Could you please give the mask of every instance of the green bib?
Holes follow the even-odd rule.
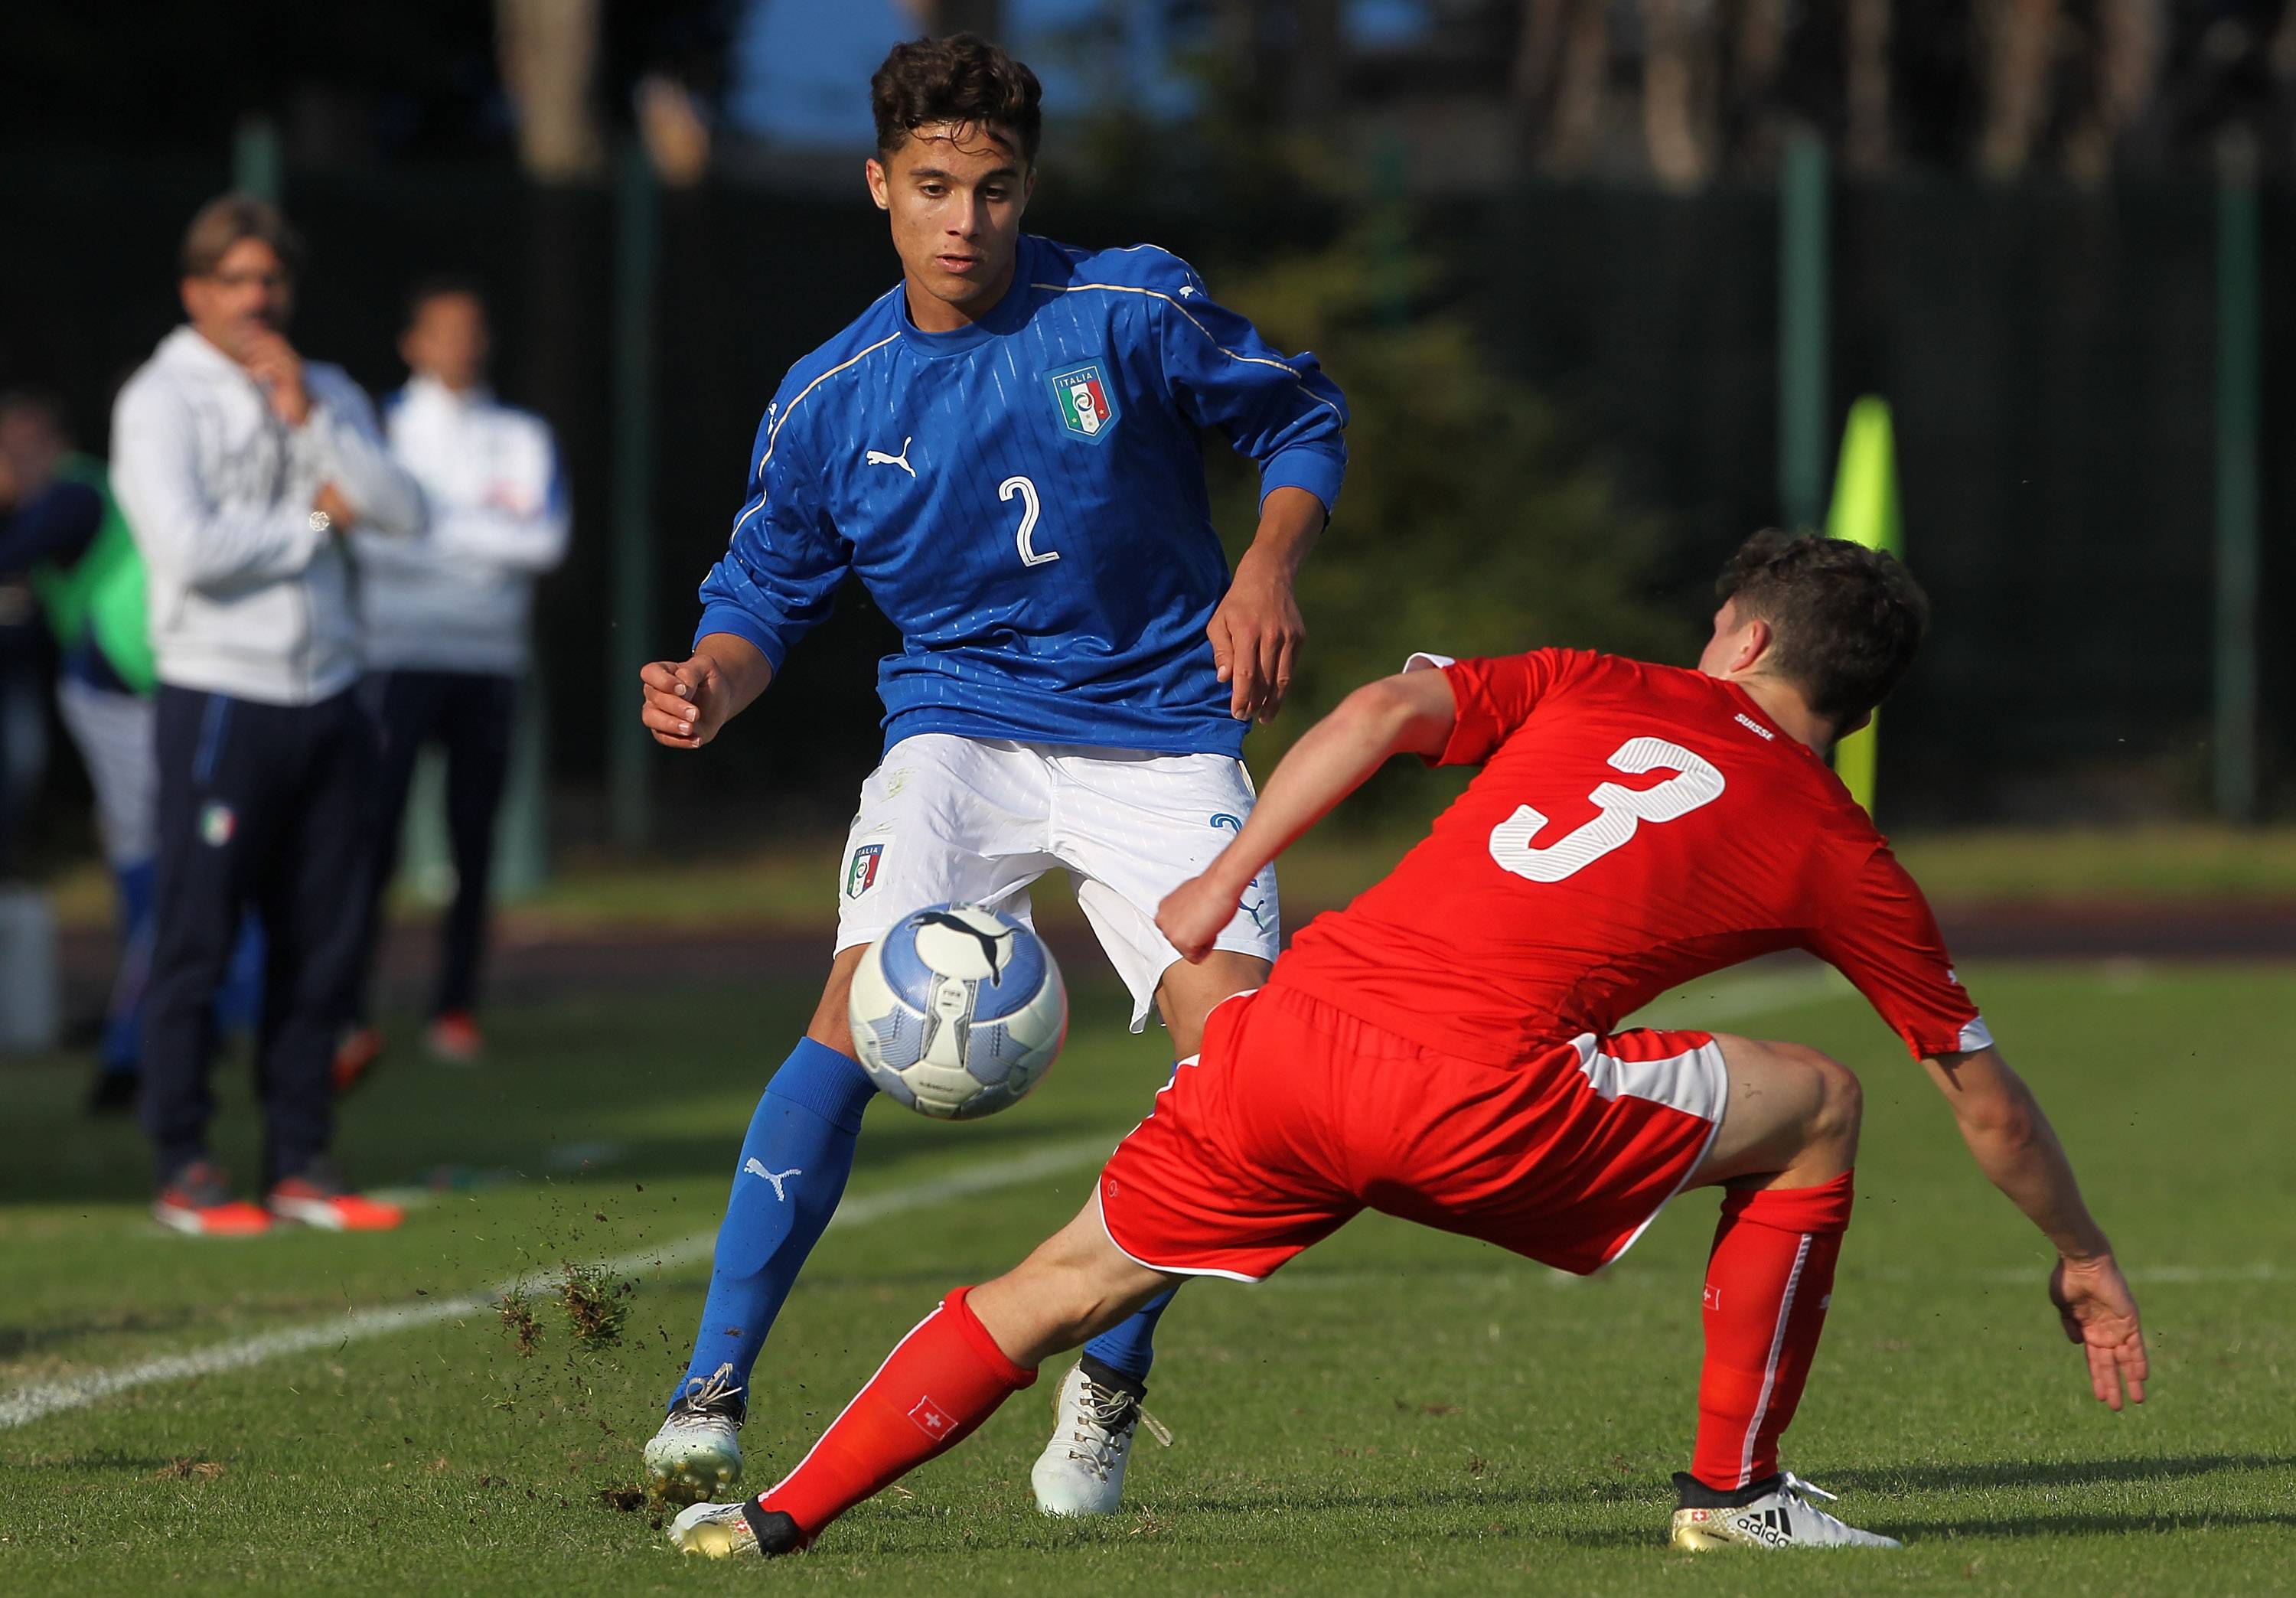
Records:
[[[60,648],[70,651],[92,631],[95,643],[121,680],[138,694],[148,696],[156,691],[156,668],[147,623],[145,568],[128,526],[111,492],[104,465],[92,457],[76,454],[66,456],[59,470],[59,477],[94,488],[105,508],[97,535],[80,559],[67,568],[49,563],[34,571],[33,585]]]

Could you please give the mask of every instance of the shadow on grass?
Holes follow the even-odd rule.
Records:
[[[108,1334],[177,1332],[201,1317],[193,1308],[187,1307],[165,1313],[133,1311],[94,1316],[53,1325],[29,1327],[0,1327],[0,1363],[12,1362],[88,1336]]]
[[[41,1471],[102,1472],[109,1471],[127,1471],[151,1477],[177,1462],[172,1458],[128,1454],[115,1448],[70,1455],[40,1455],[37,1465]]]
[[[2157,1457],[2135,1457],[2070,1462],[1997,1462],[1828,1471],[1823,1483],[1830,1488],[1888,1493],[1964,1490],[2038,1486],[2076,1486],[2128,1481],[2157,1481],[2204,1476],[2225,1471],[2284,1470],[2296,1465],[2296,1457],[2249,1454]]]
[[[1338,1513],[1437,1510],[1466,1506],[1494,1512],[1563,1508],[1640,1508],[1662,1514],[1672,1510],[1672,1493],[1663,1481],[1636,1478],[1567,1485],[1519,1486],[1499,1482],[1390,1493],[1327,1490],[1303,1493],[1215,1491],[1171,1503],[1170,1512],[1250,1513],[1279,1507],[1287,1512]],[[2160,1459],[2118,1459],[2040,1465],[1999,1463],[1886,1471],[1828,1471],[1824,1485],[1880,1495],[2038,1486],[2081,1486],[2119,1481],[2162,1481],[2206,1476],[2226,1471],[2281,1470],[2296,1464],[2296,1459],[2260,1455],[2208,1455]],[[2016,1516],[1979,1520],[1869,1521],[1852,1507],[1846,1518],[1867,1528],[1904,1538],[1992,1537],[2188,1529],[2213,1526],[2296,1526],[2296,1513],[2205,1511]],[[1527,1519],[1521,1529],[1587,1546],[1632,1545],[1650,1540],[1644,1532],[1609,1529],[1550,1532]]]

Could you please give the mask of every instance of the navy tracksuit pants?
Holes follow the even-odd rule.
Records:
[[[373,852],[363,922],[362,985],[371,982],[384,897],[398,865],[400,840],[418,753],[427,742],[442,745],[446,757],[446,809],[457,888],[444,922],[439,977],[429,1014],[434,1017],[476,1009],[486,949],[497,815],[507,787],[517,715],[518,679],[507,674],[395,668],[371,676],[361,692],[377,722],[381,756],[371,823]],[[371,1001],[363,990],[358,1002],[359,1020],[371,1014]]]
[[[255,909],[268,932],[264,994],[256,1048],[257,1088],[266,1123],[263,1187],[300,1174],[329,1148],[332,1129],[332,1058],[356,992],[366,850],[365,817],[374,754],[372,727],[350,691],[307,707],[274,705],[166,685],[159,691],[156,738],[160,777],[155,930],[142,1046],[143,1116],[163,1184],[181,1165],[204,1157],[214,1102],[209,1081],[216,1042],[214,999],[225,982],[245,909]]]

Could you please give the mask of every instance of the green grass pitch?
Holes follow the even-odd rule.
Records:
[[[143,1219],[144,1155],[133,1128],[78,1120],[76,1065],[0,1068],[12,1135],[0,1184],[0,1415],[13,1395],[385,1306],[427,1312],[523,1272],[536,1283],[541,1341],[528,1357],[487,1307],[306,1348],[232,1371],[149,1383],[0,1430],[0,1592],[708,1592],[758,1588],[897,1593],[2267,1593],[2296,1590],[2296,1186],[2285,968],[2001,965],[1966,972],[2005,1047],[2049,1105],[2138,1286],[2154,1347],[2153,1401],[2120,1417],[2096,1406],[2043,1298],[2044,1245],[1971,1168],[1931,1089],[1854,996],[1759,974],[1700,985],[1729,1028],[1808,1040],[1857,1065],[1868,1088],[1859,1194],[1824,1349],[1785,1457],[1856,1521],[1908,1539],[1903,1554],[1680,1556],[1665,1548],[1669,1472],[1685,1461],[1694,1412],[1700,1271],[1716,1202],[1690,1195],[1605,1277],[1568,1280],[1488,1249],[1367,1217],[1261,1288],[1195,1285],[1166,1319],[1151,1407],[1178,1436],[1168,1452],[1143,1438],[1122,1515],[1103,1524],[1047,1524],[1031,1509],[1025,1472],[1046,1430],[1050,1382],[1010,1405],[971,1443],[834,1527],[814,1553],[770,1569],[680,1561],[625,1494],[699,1307],[705,1264],[638,1268],[620,1342],[582,1350],[545,1291],[563,1263],[665,1250],[711,1227],[756,1087],[812,1002],[801,985],[592,993],[501,1013],[488,1067],[457,1072],[403,1054],[347,1113],[342,1157],[362,1181],[455,1183],[396,1236],[192,1243]],[[955,1128],[873,1108],[849,1201],[1034,1160],[1039,1176],[929,1205],[873,1209],[827,1237],[767,1349],[746,1442],[753,1487],[770,1483],[945,1288],[1005,1266],[1083,1201],[1091,1158],[1139,1115],[1163,1073],[1159,1038],[1125,1036],[1116,994],[1084,988],[1068,1054],[1034,1099],[992,1122]],[[251,1172],[243,1067],[226,1084],[229,1162]],[[1669,1004],[1673,1022],[1701,1015],[1696,995]]]

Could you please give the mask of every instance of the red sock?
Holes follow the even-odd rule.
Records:
[[[1705,1353],[1699,1393],[1700,1420],[1691,1474],[1708,1487],[1727,1492],[1777,1472],[1778,1441],[1793,1417],[1821,1335],[1841,1241],[1852,1207],[1852,1175],[1808,1188],[1733,1192],[1725,1198],[1702,1295]]]
[[[898,1345],[874,1375],[789,1476],[758,1498],[762,1511],[788,1512],[808,1543],[842,1512],[882,1489],[911,1469],[947,1451],[979,1427],[1011,1394],[1032,1385],[1037,1374],[1006,1359],[965,1301],[971,1289],[960,1287]]]

